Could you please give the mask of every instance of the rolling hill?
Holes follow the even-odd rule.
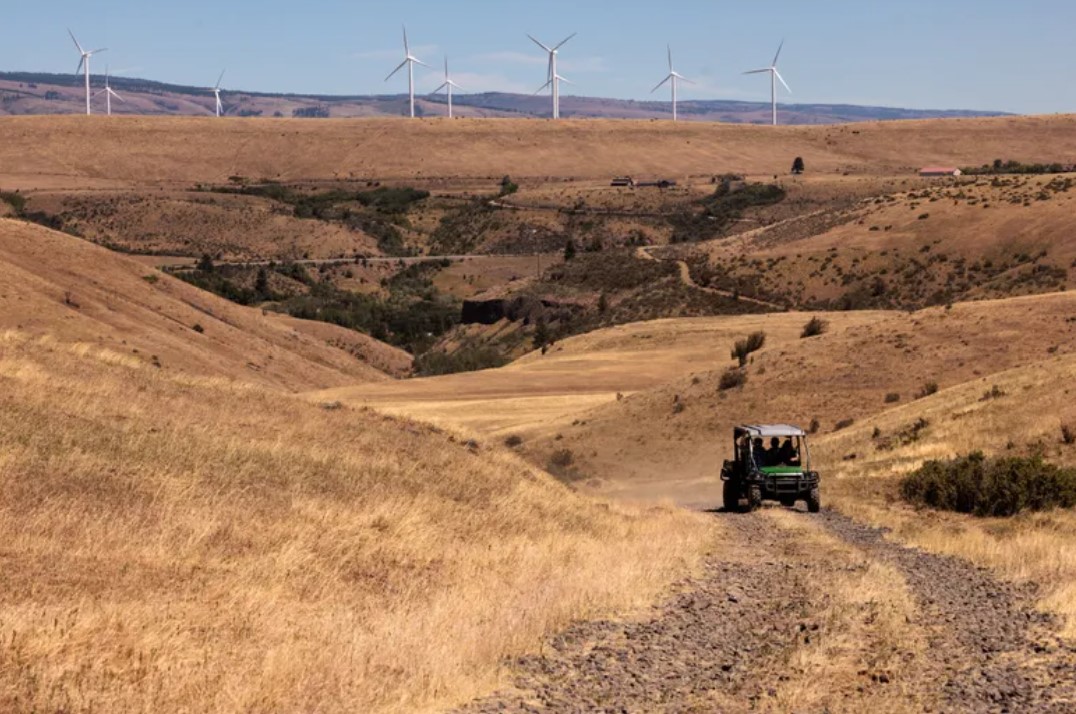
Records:
[[[226,90],[223,96],[227,114],[242,116],[368,117],[407,114],[407,95],[344,96],[279,94]],[[25,72],[0,72],[0,114],[75,114],[84,112],[83,80],[80,76]],[[214,111],[212,90],[117,76],[111,78],[110,85],[123,95],[124,103],[113,102],[113,111],[119,114],[168,115],[209,115]],[[997,116],[1002,112],[955,110],[924,110],[848,105],[807,104],[782,104],[782,122],[793,124],[825,124],[880,120]],[[549,103],[547,98],[507,93],[457,94],[454,98],[454,112],[463,117],[546,117]],[[607,99],[565,95],[562,100],[562,116],[570,118],[667,119],[668,102]],[[770,107],[768,103],[715,100],[680,101],[679,115],[686,120],[738,123],[769,123]],[[444,99],[427,96],[416,97],[416,113],[425,116],[439,116],[446,112]]]
[[[0,328],[59,342],[107,349],[140,363],[192,375],[223,377],[295,391],[372,380],[384,380],[409,371],[410,357],[401,351],[354,332],[323,324],[308,328],[288,318],[237,305],[127,258],[69,235],[11,219],[0,219],[0,266],[7,277],[0,289]]]

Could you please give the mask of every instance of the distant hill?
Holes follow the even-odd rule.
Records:
[[[327,117],[402,116],[406,112],[407,95],[310,95],[229,91],[222,93],[227,113],[234,116]],[[83,79],[76,75],[23,72],[0,73],[0,115],[68,114],[84,112]],[[114,114],[174,115],[206,115],[213,112],[213,98],[210,89],[177,85],[136,78],[112,77],[111,85],[126,101],[113,103]],[[1003,111],[929,110],[833,104],[781,104],[782,124],[825,124],[880,120],[1004,116]],[[458,115],[468,117],[545,117],[548,111],[549,97],[506,93],[457,94],[454,99]],[[562,115],[567,118],[610,118],[653,119],[668,118],[668,101],[642,101],[573,96],[562,97]],[[770,108],[769,103],[720,100],[680,101],[679,112],[684,120],[738,123],[768,123]],[[444,114],[444,97],[416,97],[416,111],[424,116]],[[104,112],[104,97],[97,98],[95,111]],[[94,77],[95,86],[103,86],[103,77]]]

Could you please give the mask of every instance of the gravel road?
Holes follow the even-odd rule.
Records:
[[[1034,608],[1034,588],[1003,583],[964,561],[890,543],[880,532],[830,511],[802,521],[839,540],[858,560],[858,564],[818,553],[801,537],[762,514],[715,514],[731,546],[709,556],[701,576],[679,583],[672,596],[640,620],[578,622],[549,642],[543,653],[513,661],[514,687],[459,709],[470,714],[501,712],[734,712],[783,710],[776,690],[786,679],[791,654],[829,624],[820,620],[822,604],[809,597],[812,579],[837,577],[870,561],[894,568],[905,580],[916,606],[907,626],[925,634],[929,655],[905,672],[900,683],[863,670],[860,683],[833,694],[838,700],[833,710],[860,711],[889,691],[894,711],[985,712],[1076,712],[1076,650],[1056,637],[1056,622]]]

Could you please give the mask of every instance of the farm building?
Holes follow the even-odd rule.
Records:
[[[959,168],[951,167],[925,167],[920,170],[919,175],[922,177],[949,176],[960,176],[962,173]]]

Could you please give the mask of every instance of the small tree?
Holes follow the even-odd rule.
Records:
[[[533,339],[534,348],[543,348],[548,345],[551,339],[551,334],[548,326],[544,318],[539,318],[536,324]]]
[[[805,166],[802,157],[797,156],[794,160],[791,171],[794,174],[802,174],[805,170]]]
[[[258,270],[254,286],[255,290],[259,296],[267,296],[269,291],[268,276],[266,269],[261,266]]]
[[[604,292],[600,294],[597,306],[599,313],[603,314],[607,312],[609,307],[608,299],[606,294]]]
[[[564,261],[571,261],[575,256],[577,252],[577,249],[573,239],[569,238],[566,243],[564,251]]]
[[[213,272],[214,268],[213,260],[209,254],[203,254],[197,264],[196,269],[202,272]]]

